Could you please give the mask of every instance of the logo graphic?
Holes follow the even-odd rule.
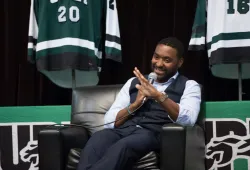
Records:
[[[37,139],[39,131],[47,126],[56,123],[52,122],[21,122],[19,123],[0,123],[0,133],[2,138],[0,145],[1,150],[0,151],[0,170],[38,170],[39,159],[38,150],[38,143]],[[61,122],[65,124],[69,122]]]
[[[20,156],[22,161],[25,162],[31,162],[29,169],[30,170],[38,170],[38,154],[37,150],[38,144],[37,140],[35,141],[29,141],[27,145],[20,151]]]
[[[250,168],[250,139],[249,126],[250,119],[246,119],[246,123],[239,119],[222,119],[206,119],[206,164],[208,170],[218,170],[221,168],[224,170],[234,170],[234,161],[238,159],[242,159],[246,161]],[[247,167],[237,167],[237,169],[246,169],[244,170],[250,169]],[[245,166],[244,164],[241,166]]]

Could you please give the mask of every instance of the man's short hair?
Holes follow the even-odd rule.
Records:
[[[167,37],[169,38],[165,38],[159,41],[157,45],[161,44],[169,46],[176,49],[177,53],[177,57],[179,58],[183,57],[184,53],[184,47],[183,43],[176,38],[174,37]]]

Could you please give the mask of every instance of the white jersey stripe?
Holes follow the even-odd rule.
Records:
[[[242,47],[249,47],[250,41],[250,39],[242,39],[238,40],[221,40],[215,43],[213,43],[210,50],[208,50],[208,56],[210,57],[212,52],[217,50],[221,48],[227,48]]]
[[[32,49],[35,50],[36,48],[36,46],[32,43],[29,42],[28,45],[28,49]]]
[[[105,46],[108,47],[115,48],[119,50],[121,50],[121,45],[115,42],[111,42],[106,40],[105,42]]]
[[[87,48],[94,51],[96,56],[101,59],[101,53],[97,50],[99,49],[95,48],[94,42],[77,38],[62,38],[60,39],[52,40],[40,42],[37,44],[36,51],[38,52],[42,50],[45,50],[51,48],[55,48],[69,45],[74,46],[82,47]]]
[[[196,38],[191,38],[189,45],[204,45],[205,43],[205,37],[203,36],[204,37]]]

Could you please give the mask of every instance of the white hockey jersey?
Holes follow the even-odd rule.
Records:
[[[189,45],[189,50],[207,50],[212,73],[218,77],[234,79],[238,79],[238,64],[242,64],[242,79],[250,78],[250,9],[250,0],[198,0],[195,18],[192,30],[192,34],[191,39]]]

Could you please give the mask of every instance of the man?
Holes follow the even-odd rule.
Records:
[[[183,76],[178,73],[178,69],[183,65],[183,54],[184,50],[183,45],[178,39],[171,37],[162,40],[158,43],[152,58],[152,71],[156,73],[157,77],[156,81],[152,84],[143,76],[136,67],[133,71],[136,77],[129,79],[122,88],[113,104],[109,110],[105,115],[105,124],[114,121],[116,122],[106,125],[104,130],[94,133],[89,140],[81,154],[81,158],[77,170],[127,170],[131,169],[135,162],[151,151],[159,150],[160,144],[159,136],[162,126],[167,123],[175,122],[182,125],[195,125],[200,108],[201,96],[200,88],[198,83]]]

